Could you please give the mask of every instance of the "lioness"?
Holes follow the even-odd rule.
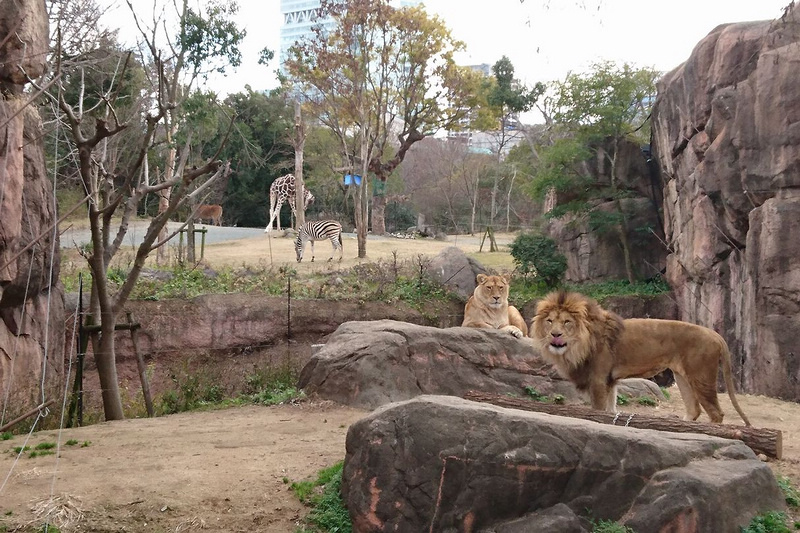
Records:
[[[723,415],[719,405],[716,388],[718,369],[721,362],[725,382],[732,404],[747,426],[751,425],[736,400],[731,372],[731,357],[725,340],[714,331],[698,325],[672,320],[650,319],[623,319],[614,313],[601,308],[597,302],[578,293],[561,291],[549,294],[538,304],[536,314],[531,325],[531,336],[539,346],[544,357],[553,363],[560,374],[569,379],[581,390],[588,391],[593,408],[614,412],[616,404],[616,382],[627,377],[651,377],[667,368],[673,371],[686,408],[685,420],[695,420],[699,417],[701,404],[713,422],[722,423]]]
[[[466,304],[462,326],[467,327],[500,329],[508,332],[518,338],[526,337],[528,333],[527,324],[520,313],[515,307],[508,304],[509,285],[510,275],[492,275],[478,274],[476,278],[478,284]]]

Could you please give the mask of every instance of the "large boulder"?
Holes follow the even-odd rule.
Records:
[[[785,334],[800,328],[800,243],[795,237],[800,231],[800,134],[795,117],[800,111],[800,87],[796,79],[800,61],[800,9],[789,6],[779,20],[720,25],[697,45],[687,61],[660,79],[653,115],[653,151],[665,179],[664,200],[665,234],[672,251],[667,264],[667,276],[673,288],[682,319],[715,329],[725,337],[733,353],[733,364],[738,384],[744,391],[795,400],[800,399],[800,363],[793,336]]]
[[[432,258],[427,268],[428,274],[438,281],[460,297],[465,302],[472,295],[477,285],[476,278],[479,273],[488,274],[487,270],[475,260],[469,257],[459,248],[455,246],[451,246],[442,250]]]
[[[768,465],[758,460],[752,451],[741,442],[702,435],[655,432],[510,409],[443,396],[421,396],[413,400],[386,405],[348,428],[342,490],[356,532],[477,531],[503,533],[530,531],[591,532],[590,518],[618,521],[639,533],[673,532],[692,533],[734,533],[757,513],[785,508],[784,498]]]
[[[456,327],[442,329],[389,320],[362,322],[347,322],[342,324],[305,366],[300,375],[299,385],[307,393],[348,405],[371,409],[387,403],[409,399],[422,394],[443,394],[461,396],[470,390],[524,395],[526,386],[533,387],[540,395],[559,394],[572,401],[580,398],[573,386],[556,375],[552,367],[543,360],[529,338],[519,339],[498,330]]]

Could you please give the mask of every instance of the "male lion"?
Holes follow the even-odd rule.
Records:
[[[514,337],[521,338],[527,336],[528,332],[527,324],[520,313],[515,307],[508,304],[509,286],[510,277],[506,275],[501,276],[493,275],[478,274],[476,279],[478,284],[466,304],[462,326],[467,327],[499,329],[510,332]]]
[[[614,313],[601,308],[597,302],[578,293],[561,291],[549,294],[538,304],[536,314],[531,325],[531,336],[539,346],[543,356],[554,364],[560,374],[572,381],[579,390],[588,391],[592,408],[615,412],[617,380],[632,377],[651,377],[667,368],[673,371],[686,408],[685,420],[695,420],[699,417],[701,404],[713,422],[721,423],[723,419],[717,396],[717,373],[721,361],[724,380],[733,405],[747,426],[751,425],[736,400],[731,372],[731,357],[725,340],[713,330],[698,325],[672,320],[650,319],[623,319]]]

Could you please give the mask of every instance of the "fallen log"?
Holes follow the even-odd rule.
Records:
[[[758,428],[726,424],[715,424],[669,418],[619,412],[615,413],[595,410],[582,405],[564,405],[545,403],[532,400],[476,391],[469,391],[464,395],[464,399],[505,407],[589,420],[601,423],[646,429],[684,433],[700,433],[713,436],[740,440],[758,454],[762,454],[774,459],[782,459],[782,431],[769,428]]]

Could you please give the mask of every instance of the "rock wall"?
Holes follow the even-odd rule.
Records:
[[[42,138],[42,123],[35,106],[29,105],[30,94],[23,94],[25,79],[23,72],[35,79],[43,74],[48,43],[48,21],[44,2],[33,0],[4,1],[0,16],[0,35],[15,35],[0,46],[0,224],[0,404],[6,421],[40,403],[42,398],[41,383],[45,386],[44,396],[48,399],[56,397],[62,379],[64,314],[63,295],[57,284],[60,258],[58,234],[50,229],[56,218],[51,183],[46,174]]]
[[[800,64],[800,9],[789,8],[778,20],[720,25],[698,44],[687,61],[660,79],[653,115],[653,152],[659,163],[664,181],[664,207],[665,235],[672,251],[667,260],[667,276],[677,298],[682,319],[711,327],[721,333],[730,345],[741,390],[800,401],[800,352],[790,332],[800,328],[800,248],[800,165],[800,84],[796,83]]]
[[[649,166],[647,156],[637,144],[622,140],[617,149],[617,161],[614,173],[620,188],[625,190],[629,197],[621,199],[619,207],[612,201],[597,202],[593,209],[611,215],[621,209],[627,217],[626,232],[635,279],[648,279],[660,274],[665,267],[666,253],[663,243],[663,224],[659,217],[662,185],[656,167]],[[566,215],[548,222],[546,233],[557,242],[559,251],[567,257],[566,280],[574,282],[588,282],[628,278],[619,234],[612,230],[603,232],[591,229],[585,216]],[[611,166],[599,155],[585,163],[585,173],[592,176],[599,186],[609,186],[611,182]],[[548,196],[544,208],[546,212],[559,204],[563,204],[575,199],[575,194],[562,193]]]

